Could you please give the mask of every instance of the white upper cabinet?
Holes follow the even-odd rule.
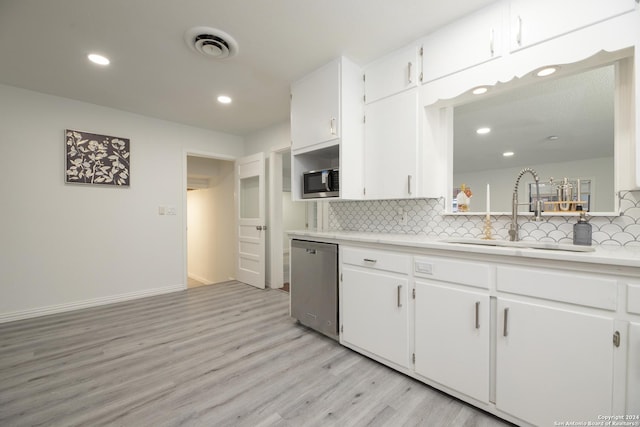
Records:
[[[414,89],[365,105],[364,152],[364,176],[365,198],[374,199],[390,199],[419,197],[417,172],[419,144],[418,117],[418,91]]]
[[[422,65],[423,75],[422,82],[428,82],[501,56],[503,51],[503,32],[506,9],[504,2],[499,2],[467,16],[429,35],[422,40],[423,46]]]
[[[341,60],[335,60],[318,69],[295,83],[291,87],[291,127],[292,149],[294,150],[337,139],[341,136],[340,104],[341,96]]]
[[[513,51],[536,44],[555,37],[633,10],[636,5],[635,0],[539,0],[535,1],[527,0],[511,0],[510,5],[510,50]]]
[[[419,62],[419,47],[415,44],[394,52],[370,64],[364,69],[365,93],[365,102],[369,103],[416,86],[421,73]]]

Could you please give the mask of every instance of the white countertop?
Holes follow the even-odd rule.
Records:
[[[526,258],[545,259],[559,261],[568,261],[640,268],[640,247],[596,246],[594,252],[576,252],[557,250],[487,246],[445,242],[446,238],[403,234],[372,233],[362,232],[299,230],[286,231],[293,238],[333,240],[341,242],[355,242],[380,244],[461,252],[491,255],[513,256]]]

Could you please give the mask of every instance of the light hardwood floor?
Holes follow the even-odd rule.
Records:
[[[288,315],[288,293],[276,290],[259,290],[238,282],[228,282],[149,298],[0,325],[0,426],[7,426],[184,426],[500,426],[506,423],[351,351],[330,340],[295,323]]]

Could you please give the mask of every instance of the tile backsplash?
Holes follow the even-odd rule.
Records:
[[[483,238],[484,216],[478,215],[443,215],[445,200],[441,199],[418,199],[367,201],[337,201],[329,203],[329,229],[333,231],[353,231],[423,235],[433,237],[458,237]],[[640,191],[624,191],[619,194],[620,208],[620,215],[609,217],[591,217],[592,231],[593,245],[640,246]],[[542,222],[528,221],[530,217],[519,216],[520,240],[551,241],[562,243],[573,243],[573,225],[577,220],[577,216],[561,216],[545,217]],[[507,239],[511,215],[492,215],[492,232],[495,238]]]

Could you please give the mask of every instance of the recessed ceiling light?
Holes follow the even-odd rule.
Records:
[[[514,152],[508,151],[509,152],[504,152],[502,155],[505,157],[510,157],[514,155]]]
[[[560,67],[553,66],[551,67],[547,67],[540,70],[536,72],[536,75],[539,77],[545,77],[555,73],[558,69]]]
[[[480,127],[482,128],[478,128],[476,131],[477,134],[482,135],[487,134],[491,132],[491,128],[487,127]]]
[[[223,95],[221,95],[217,97],[217,101],[220,103],[224,104],[228,104],[232,102],[232,100],[229,96]]]
[[[555,141],[559,139],[559,137],[555,135],[552,135],[547,137],[547,140],[551,141]]]
[[[97,54],[88,54],[88,59],[92,62],[96,64],[105,66],[110,64],[110,60],[104,56]]]
[[[472,92],[474,95],[478,95],[485,94],[488,90],[488,88],[484,86],[480,86],[472,90]]]

